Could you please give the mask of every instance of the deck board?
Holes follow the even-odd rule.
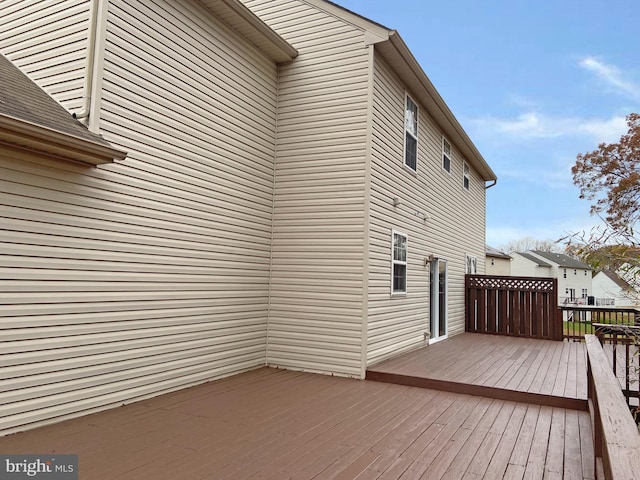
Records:
[[[74,453],[79,455],[79,477],[84,480],[121,479],[209,478],[278,479],[289,478],[354,479],[523,478],[526,473],[559,473],[566,478],[593,478],[593,450],[590,446],[591,427],[588,413],[476,396],[398,385],[299,373],[265,368],[103,412],[0,438],[0,450],[4,453]]]
[[[565,408],[587,409],[586,352],[582,343],[521,338],[471,333],[465,333],[367,368],[367,379],[447,390],[456,393],[463,393]]]

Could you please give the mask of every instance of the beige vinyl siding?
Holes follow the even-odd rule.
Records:
[[[86,61],[90,0],[47,0],[36,2],[28,0],[0,2],[0,51],[26,73],[43,89],[69,110],[79,109],[82,105],[83,87]]]
[[[403,165],[405,87],[384,61],[376,57],[374,85],[371,200],[368,352],[368,364],[375,363],[403,351],[427,344],[425,334],[429,329],[429,267],[424,264],[429,254],[447,261],[448,275],[448,290],[449,336],[464,331],[464,278],[466,253],[477,257],[480,268],[484,254],[484,234],[485,208],[484,183],[472,168],[470,191],[464,190],[462,183],[463,159],[453,143],[451,175],[442,169],[441,142],[441,130],[423,106],[419,104],[417,175]],[[391,295],[391,253],[392,229],[408,235],[408,274],[406,295]],[[394,207],[393,200],[397,196],[401,205]]]
[[[298,50],[299,55],[292,63],[280,67],[275,206],[268,354],[267,362],[275,366],[316,372],[355,376],[362,376],[364,213],[368,52],[363,43],[363,31],[305,2],[296,0],[243,2],[257,15]]]
[[[105,139],[129,153],[125,161],[93,168],[4,149],[0,155],[0,334],[3,351],[0,367],[0,435],[139,399],[265,365],[268,306],[275,144],[277,65],[195,2],[133,1],[110,1],[108,20],[100,130]]]

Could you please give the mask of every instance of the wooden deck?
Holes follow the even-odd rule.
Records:
[[[587,410],[587,381],[586,352],[584,344],[575,342],[564,342],[470,333],[465,333],[371,367],[367,372],[367,379],[396,383],[455,392],[564,408]]]
[[[79,479],[129,479],[325,479],[521,479],[594,479],[591,421],[587,412],[385,383],[331,377],[265,368],[107,411],[0,438],[0,450],[3,454],[70,453],[79,455]]]

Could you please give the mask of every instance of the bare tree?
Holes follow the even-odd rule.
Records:
[[[572,169],[574,184],[580,188],[580,197],[585,199],[594,201],[591,208],[592,213],[604,214],[604,219],[608,225],[618,232],[627,232],[640,218],[640,211],[638,207],[640,199],[640,114],[633,114],[627,115],[628,133],[622,136],[618,143],[607,144],[601,143],[595,151],[584,154],[579,154],[575,164]]]
[[[603,220],[605,226],[595,228],[589,232],[577,233],[559,240],[567,245],[567,249],[597,270],[606,270],[619,271],[623,266],[635,272],[640,272],[640,239],[634,228],[640,217],[640,147],[640,114],[627,115],[628,133],[621,136],[619,143],[600,144],[596,150],[585,154],[579,154],[572,170],[574,184],[580,188],[580,197],[592,201],[591,211]]]
[[[506,253],[521,252],[529,251],[531,250],[547,252],[554,252],[559,253],[564,252],[564,246],[555,241],[549,240],[539,240],[529,236],[528,236],[513,240],[499,247],[499,250]]]

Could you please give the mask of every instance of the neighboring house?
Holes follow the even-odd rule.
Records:
[[[258,1],[216,0],[173,1],[13,1],[0,18],[0,51],[56,100],[88,125],[87,142],[103,145],[97,157],[71,157],[54,149],[2,144],[0,180],[3,184],[1,273],[3,365],[0,369],[4,403],[0,410],[0,432],[10,432],[152,396],[265,365],[362,378],[368,365],[464,331],[464,273],[484,273],[486,183],[497,179],[396,32],[323,0]],[[21,88],[2,78],[3,96],[20,95]],[[56,113],[56,125],[71,120]]]
[[[511,265],[511,276],[532,277],[554,277],[552,270],[552,265],[546,262],[542,259],[533,255],[531,252],[513,252],[511,255],[512,260]]]
[[[638,303],[640,292],[629,282],[617,273],[608,271],[600,271],[592,278],[593,292],[595,299],[595,304],[603,306],[636,306]]]
[[[485,257],[485,275],[494,275],[509,276],[511,273],[511,265],[512,257],[490,246],[486,246]]]
[[[511,267],[512,276],[550,277],[558,279],[558,304],[586,304],[589,296],[592,296],[592,268],[586,264],[561,253],[534,251],[512,253],[513,261]]]

